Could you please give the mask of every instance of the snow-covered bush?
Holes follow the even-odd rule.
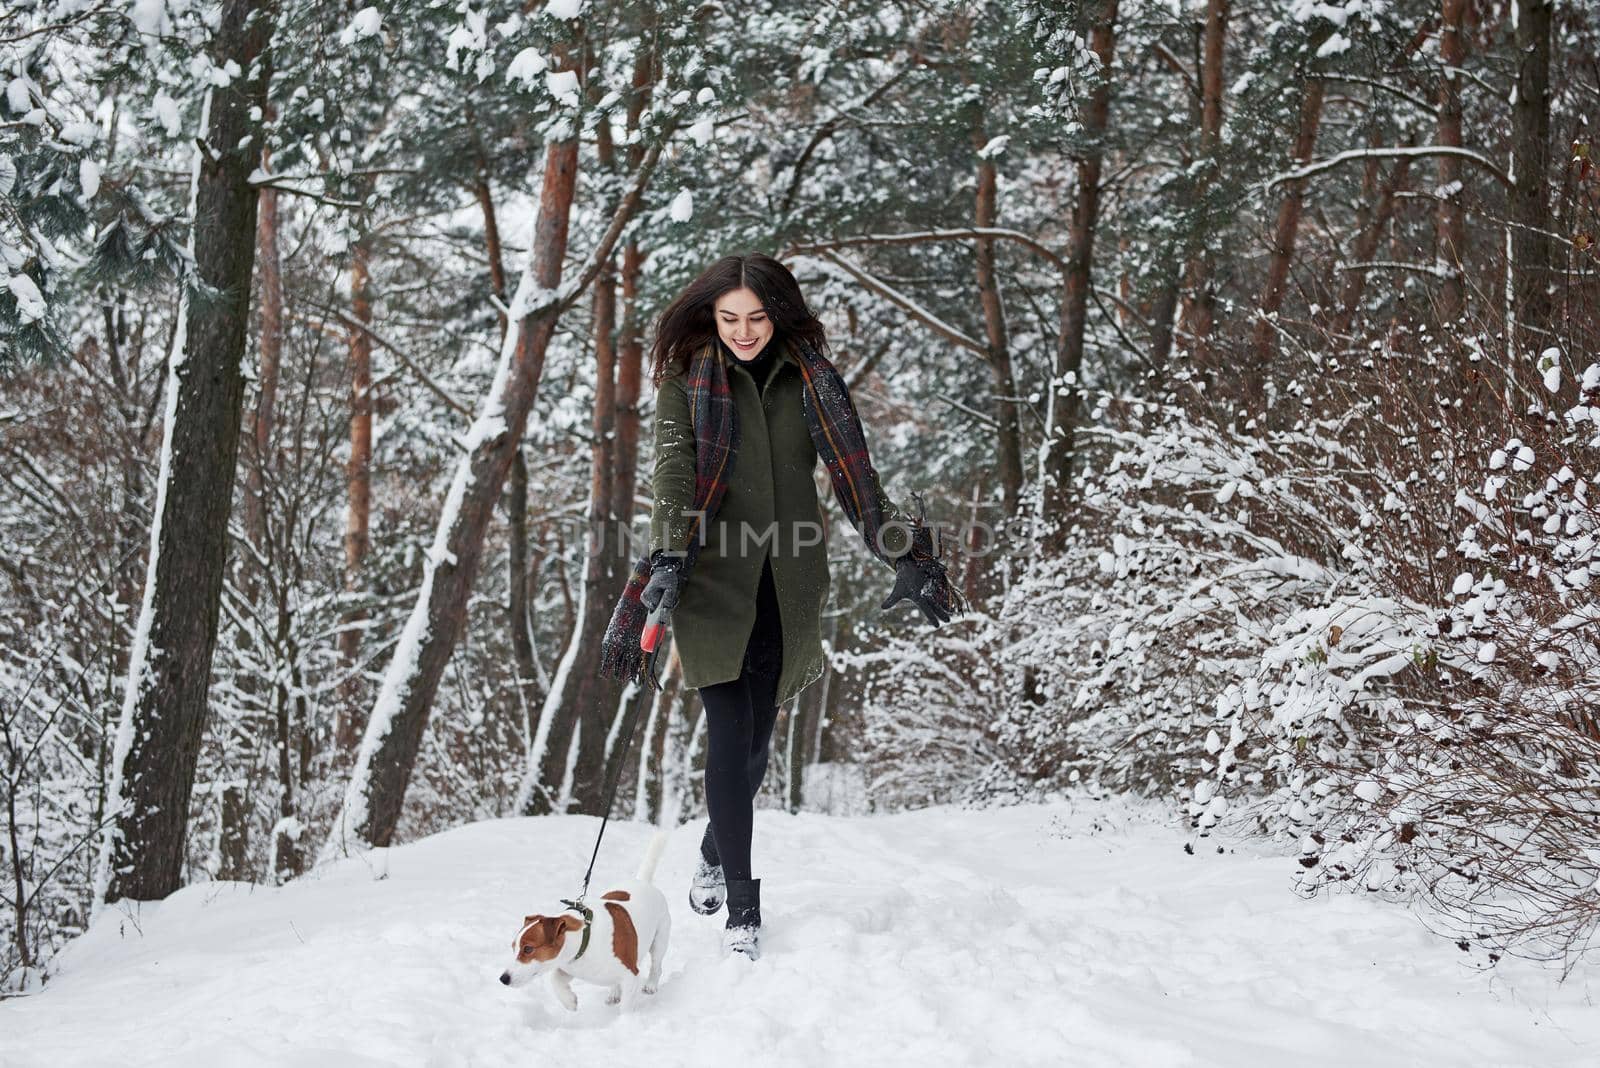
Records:
[[[92,875],[93,849],[104,803],[100,778],[100,725],[94,699],[106,690],[111,664],[98,654],[78,662],[76,642],[69,629],[52,622],[29,635],[32,659],[18,656],[17,635],[0,648],[0,839],[0,990],[26,990],[43,980],[43,967],[58,947],[87,927],[87,889]]]
[[[1563,379],[1558,352],[1528,369],[1485,358],[1453,400],[1448,372],[1458,354],[1437,350],[1420,363],[1439,376],[1425,378],[1402,352],[1378,350],[1347,373],[1337,421],[1305,415],[1293,430],[1234,433],[1173,404],[1102,402],[1089,435],[1096,444],[1065,553],[1036,560],[1007,592],[979,643],[1000,684],[991,736],[1000,754],[980,792],[1042,792],[1087,780],[1115,789],[1171,795],[1202,836],[1222,823],[1296,843],[1307,893],[1334,883],[1413,896],[1449,932],[1496,948],[1567,953],[1579,948],[1600,919],[1600,747],[1598,605],[1589,587],[1596,560],[1596,505],[1589,485],[1600,472],[1600,363]],[[1577,401],[1548,408],[1538,391]]]
[[[971,785],[997,756],[986,731],[996,712],[991,688],[996,680],[975,636],[988,634],[993,622],[976,613],[930,636],[921,626],[912,632],[896,631],[868,650],[836,651],[831,659],[836,670],[853,675],[861,691],[862,749],[861,758],[867,777],[867,792],[875,810],[893,810],[971,798]]]
[[[1496,949],[1560,956],[1571,966],[1600,921],[1600,725],[1594,710],[1600,703],[1599,602],[1590,587],[1596,569],[1597,508],[1590,487],[1600,470],[1600,363],[1591,363],[1576,378],[1563,374],[1559,351],[1544,353],[1535,367],[1496,368],[1516,406],[1493,396],[1454,436],[1473,445],[1478,461],[1461,463],[1441,485],[1456,509],[1457,521],[1439,533],[1430,574],[1416,554],[1390,553],[1383,568],[1396,587],[1427,603],[1412,654],[1416,675],[1427,682],[1377,706],[1363,730],[1382,744],[1365,762],[1346,750],[1311,750],[1302,762],[1313,797],[1301,797],[1315,817],[1301,848],[1308,890],[1334,881],[1422,895],[1442,930]]]
[[[991,788],[1028,781],[1046,788],[1092,778],[1114,788],[1195,796],[1192,814],[1203,828],[1214,824],[1232,794],[1280,786],[1286,770],[1265,762],[1242,717],[1268,706],[1281,665],[1308,663],[1320,655],[1322,637],[1346,615],[1383,611],[1364,575],[1361,516],[1368,508],[1358,489],[1330,475],[1353,462],[1330,425],[1256,438],[1240,436],[1193,419],[1175,405],[1104,402],[1087,437],[1095,441],[1096,467],[1082,483],[1081,506],[1061,555],[1039,557],[1005,595],[992,651],[1007,688],[995,732],[1005,759],[988,780]]]

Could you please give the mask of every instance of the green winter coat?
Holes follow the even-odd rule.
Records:
[[[802,378],[799,363],[780,337],[769,343],[779,346],[764,382],[755,382],[750,371],[724,351],[741,434],[720,512],[703,522],[703,543],[672,615],[671,627],[680,658],[683,685],[694,688],[737,679],[755,619],[757,591],[765,560],[770,556],[783,636],[783,659],[776,697],[781,706],[823,673],[820,619],[829,595],[830,577],[821,506],[814,479],[817,456],[802,408]],[[685,372],[664,380],[656,392],[651,550],[682,551],[688,544],[695,485],[695,444]],[[901,551],[893,527],[884,532],[891,556]],[[877,493],[886,515],[894,509],[880,487]]]

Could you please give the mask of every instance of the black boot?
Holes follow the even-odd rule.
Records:
[[[760,905],[760,879],[730,879],[726,881],[728,915],[724,936],[724,951],[741,953],[753,961],[759,957],[759,931],[761,926]]]

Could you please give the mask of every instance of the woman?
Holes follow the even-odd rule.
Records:
[[[909,598],[935,626],[964,607],[922,522],[899,511],[880,488],[847,387],[826,357],[826,336],[788,269],[768,255],[723,257],[692,282],[658,319],[652,357],[656,402],[651,553],[637,563],[605,636],[605,664],[613,674],[632,674],[639,665],[638,638],[644,614],[663,602],[671,611],[684,686],[700,689],[708,730],[705,788],[709,820],[689,900],[697,913],[713,914],[727,898],[725,949],[759,957],[759,879],[751,877],[750,854],[753,803],[767,766],[770,737],[778,709],[823,672],[820,618],[830,587],[821,512],[812,475],[821,455],[841,506],[876,555],[897,571],[885,608]]]

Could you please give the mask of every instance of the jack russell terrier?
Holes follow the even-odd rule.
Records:
[[[547,973],[557,999],[569,1010],[577,1010],[577,999],[569,980],[576,978],[610,987],[607,1003],[631,1007],[639,992],[655,994],[672,926],[665,896],[650,882],[669,834],[662,829],[654,835],[635,879],[621,882],[600,896],[601,908],[570,909],[553,917],[538,914],[525,916],[514,943],[515,958],[499,979],[506,986],[520,987]],[[648,976],[640,976],[641,947],[648,947],[650,958]]]

